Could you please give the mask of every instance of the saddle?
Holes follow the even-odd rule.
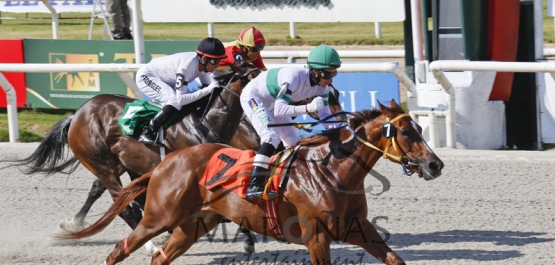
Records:
[[[253,166],[255,154],[252,150],[241,150],[233,148],[224,148],[215,153],[211,158],[199,183],[210,190],[221,188],[232,192],[244,199],[246,198],[246,191]],[[295,155],[300,146],[294,149],[287,149],[271,157],[270,164],[270,175],[265,186],[265,192],[272,191],[278,193],[280,188],[284,188],[287,184],[289,171],[296,156]],[[284,236],[277,214],[277,207],[279,197],[273,200],[262,200],[254,203],[263,203],[263,208],[265,212],[268,225],[270,231],[279,242],[288,243]]]
[[[123,135],[132,136],[137,136],[142,132],[142,128],[161,110],[162,105],[152,101],[139,100],[135,100],[132,102],[127,102],[121,116],[118,119],[118,123]],[[183,118],[192,113],[200,117],[207,105],[208,97],[206,97],[193,103],[182,107],[180,111],[167,121],[163,126],[164,130],[182,120]]]
[[[252,150],[241,150],[234,148],[225,148],[216,152],[209,161],[202,178],[198,184],[205,186],[208,190],[212,190],[218,187],[228,190],[236,194],[242,198],[246,198],[246,191],[253,166],[255,154]],[[270,162],[270,175],[266,185],[265,191],[279,192],[279,188],[285,186],[289,170],[294,158],[294,154],[297,149],[287,149],[271,157]]]

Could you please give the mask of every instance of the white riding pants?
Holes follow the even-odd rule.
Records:
[[[240,96],[241,105],[247,118],[250,120],[261,139],[261,144],[266,143],[271,143],[276,149],[282,140],[286,148],[296,145],[301,139],[297,129],[291,126],[273,127],[268,127],[268,124],[279,123],[288,123],[292,122],[291,117],[275,117],[273,114],[273,103],[260,97],[256,91],[255,84],[254,82],[250,82],[244,89]]]
[[[139,89],[145,94],[152,99],[164,105],[170,105],[174,107],[178,110],[181,110],[181,105],[178,103],[175,89],[159,79],[152,74],[146,67],[145,67],[138,70],[136,76],[136,83]]]

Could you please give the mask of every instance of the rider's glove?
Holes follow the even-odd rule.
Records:
[[[220,84],[217,82],[213,82],[211,83],[206,87],[201,89],[203,90],[207,90],[206,93],[207,94],[212,92],[214,88],[219,87],[220,87]]]
[[[306,105],[306,108],[307,112],[313,112],[318,111],[324,108],[324,101],[322,97],[316,97],[310,103]]]

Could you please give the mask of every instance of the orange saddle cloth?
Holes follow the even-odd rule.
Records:
[[[233,148],[225,148],[216,152],[211,158],[199,183],[210,190],[219,187],[232,191],[241,197],[246,199],[246,189],[248,185],[253,165],[255,154],[252,150],[241,150]],[[278,192],[278,188],[286,172],[286,168],[274,164],[275,159],[279,157],[281,153],[273,156],[270,161],[271,166],[271,184],[268,188],[268,191]]]

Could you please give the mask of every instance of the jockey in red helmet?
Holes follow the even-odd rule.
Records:
[[[252,64],[261,70],[265,71],[266,68],[260,55],[260,51],[264,49],[265,45],[265,41],[264,37],[260,31],[254,27],[250,27],[243,30],[236,41],[224,43],[227,58],[221,61],[219,67],[215,70],[219,73],[217,75],[223,71],[227,71],[233,66],[240,67],[244,62]]]
[[[162,104],[162,108],[149,123],[143,129],[143,133],[139,138],[139,142],[147,144],[158,145],[157,133],[161,126],[178,112],[183,106],[196,101],[205,96],[211,93],[213,89],[220,85],[210,75],[216,68],[222,59],[226,58],[224,46],[220,40],[213,38],[206,38],[200,42],[196,52],[183,52],[152,59],[149,63],[143,66],[137,71],[136,78],[137,85],[141,91],[152,99]],[[198,76],[204,88],[194,92],[188,89],[188,83],[196,79]]]

